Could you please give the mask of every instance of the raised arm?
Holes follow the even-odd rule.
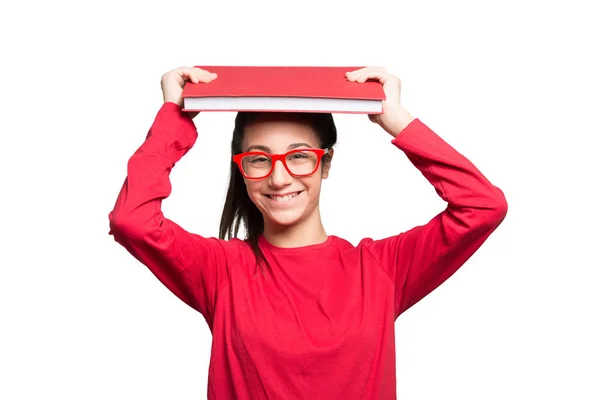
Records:
[[[183,85],[176,77],[164,75],[163,80],[163,91],[165,99],[143,143],[128,161],[126,178],[113,209],[109,214],[110,235],[130,253],[143,264],[172,292],[184,302],[203,314],[211,327],[214,306],[219,289],[228,282],[227,253],[235,251],[231,248],[236,244],[213,238],[205,238],[187,231],[163,215],[160,203],[172,193],[169,174],[176,163],[191,149],[197,138],[197,131],[190,115],[182,111],[177,89],[171,88],[174,82],[180,90]],[[181,80],[186,71],[174,70]],[[175,79],[171,84],[164,79]]]
[[[447,208],[426,224],[391,237],[380,240],[365,239],[360,245],[365,247],[390,278],[395,288],[395,311],[396,317],[430,293],[450,277],[468,260],[505,218],[507,211],[507,203],[503,192],[495,186],[467,159],[450,146],[421,121],[412,117],[400,104],[400,81],[382,69],[367,69],[349,74],[349,79],[363,82],[367,79],[378,79],[383,83],[387,98],[383,114],[370,116],[371,120],[379,124],[393,137],[392,143],[406,154],[410,160],[433,186],[438,195],[447,203]]]
[[[447,208],[426,224],[389,238],[365,243],[368,249],[395,284],[396,300],[396,317],[435,289],[457,271],[476,251],[503,220],[507,212],[507,204],[503,192],[488,181],[474,165],[445,142],[423,123],[419,119],[415,119],[391,142],[407,154],[409,159],[433,186],[438,195],[448,203]]]

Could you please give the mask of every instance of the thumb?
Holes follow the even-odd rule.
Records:
[[[368,117],[371,122],[375,123],[379,123],[380,119],[380,115],[378,114],[368,114]]]

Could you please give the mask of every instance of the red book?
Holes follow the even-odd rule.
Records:
[[[363,83],[351,82],[346,79],[346,73],[363,67],[317,66],[313,67],[291,66],[195,66],[218,74],[218,78],[209,83],[186,83],[182,95],[184,103],[183,107],[185,111],[269,111],[302,112],[353,113],[362,113],[377,114],[382,112],[382,102],[385,98],[382,84],[376,81],[368,81]]]

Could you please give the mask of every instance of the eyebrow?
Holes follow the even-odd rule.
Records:
[[[246,152],[248,152],[254,149],[255,149],[271,153],[271,151],[269,147],[261,145],[251,145],[253,146],[249,146]],[[293,143],[288,146],[288,150],[291,150],[300,147],[305,147],[312,148],[314,147],[307,143]]]

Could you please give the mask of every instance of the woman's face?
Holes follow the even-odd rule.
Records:
[[[265,220],[265,226],[288,226],[305,220],[318,211],[319,198],[322,179],[327,178],[330,166],[322,163],[314,174],[308,176],[298,177],[291,175],[280,161],[276,161],[272,172],[268,177],[259,180],[245,179],[249,197],[261,212]],[[310,125],[299,120],[265,115],[246,127],[242,147],[243,152],[252,151],[265,151],[272,154],[282,154],[296,148],[320,148],[318,137]],[[287,195],[295,196],[276,199],[274,197]],[[329,152],[333,156],[333,149]]]

